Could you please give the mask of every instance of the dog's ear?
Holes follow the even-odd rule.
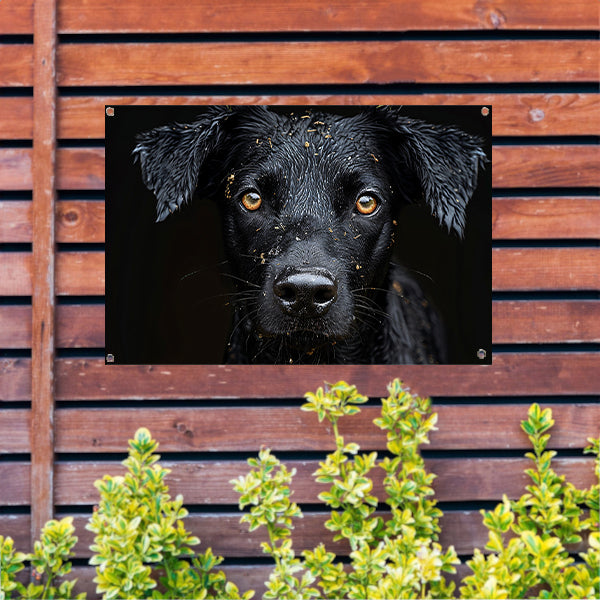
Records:
[[[225,107],[214,107],[191,124],[175,124],[156,128],[141,134],[136,138],[137,144],[133,150],[134,158],[140,162],[143,182],[157,197],[157,222],[164,220],[169,214],[179,209],[185,203],[190,201],[195,192],[201,167],[220,145],[224,134],[222,124],[231,112]]]
[[[488,160],[481,147],[482,140],[450,126],[434,125],[400,116],[396,110],[389,110],[384,112],[388,124],[392,127],[396,140],[394,150],[399,153],[403,163],[414,176],[419,189],[415,190],[419,197],[410,199],[425,202],[440,224],[462,237],[464,232],[467,205],[477,185],[479,173]]]

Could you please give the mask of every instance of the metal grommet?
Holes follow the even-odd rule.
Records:
[[[105,111],[107,116],[111,117],[114,116],[115,112],[115,111],[114,107],[106,107]]]
[[[485,350],[483,349],[479,349],[477,352],[477,358],[481,360],[483,360],[486,358],[487,354]]]
[[[115,359],[114,355],[109,353],[109,354],[106,355],[106,362],[109,363],[114,363]]]
[[[489,108],[484,106],[484,107],[481,108],[481,114],[484,116],[488,116],[490,112],[490,110]]]

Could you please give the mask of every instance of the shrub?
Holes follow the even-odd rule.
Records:
[[[435,475],[427,472],[419,450],[435,427],[438,415],[431,413],[431,400],[413,395],[396,380],[391,383],[375,425],[386,432],[388,456],[379,461],[376,453],[361,453],[358,444],[346,441],[339,433],[338,419],[359,413],[366,398],[345,381],[307,395],[302,409],[316,413],[319,421],[329,420],[336,446],[314,473],[317,481],[329,487],[318,496],[331,510],[325,525],[335,540],[346,540],[350,548],[349,561],[343,562],[321,544],[296,556],[291,537],[294,519],[303,517],[300,509],[291,499],[294,470],[289,470],[267,448],[248,461],[250,472],[232,481],[242,509],[250,507],[241,519],[252,531],[265,526],[269,538],[261,547],[275,561],[264,598],[452,598],[456,593],[455,583],[446,576],[455,573],[459,560],[452,546],[444,550],[438,542],[441,512],[433,496],[432,483]],[[534,463],[526,472],[532,481],[519,500],[504,499],[491,511],[481,511],[489,537],[485,554],[477,549],[466,564],[472,573],[463,578],[458,591],[461,598],[600,598],[599,484],[581,491],[552,470],[553,451],[547,450],[553,420],[551,411],[533,403],[521,425],[534,449],[525,455]],[[125,476],[107,476],[96,482],[101,500],[87,526],[95,535],[90,563],[96,566],[97,591],[107,600],[118,598],[251,598],[253,591],[242,595],[217,567],[223,561],[209,550],[197,556],[192,548],[200,542],[182,525],[187,514],[181,495],[172,500],[164,480],[169,471],[158,464],[157,444],[143,427],[130,442]],[[75,581],[66,580],[76,539],[71,517],[47,522],[32,554],[16,553],[12,539],[0,536],[0,599],[71,599]],[[371,473],[382,468],[385,502],[390,509],[386,519],[375,513],[381,502],[374,496]],[[29,561],[36,581],[26,586],[15,579]],[[581,543],[585,535],[588,549],[576,560],[569,552],[569,545]],[[599,440],[592,440],[586,451],[596,455],[595,472],[600,480]]]
[[[318,496],[332,511],[326,526],[337,540],[346,538],[350,547],[350,565],[345,565],[321,545],[297,558],[291,544],[292,519],[302,517],[299,507],[290,500],[292,475],[267,449],[260,452],[258,459],[249,459],[250,473],[231,482],[240,495],[240,508],[251,507],[241,520],[250,524],[250,531],[265,525],[270,541],[262,547],[276,562],[264,598],[451,598],[455,590],[454,582],[446,580],[444,573],[454,573],[459,560],[452,546],[443,550],[438,542],[440,510],[436,506],[431,485],[435,475],[426,472],[418,447],[428,442],[428,433],[435,428],[437,415],[430,413],[430,400],[411,395],[397,379],[388,386],[389,397],[382,400],[382,413],[374,423],[386,433],[389,456],[378,462],[376,453],[360,454],[358,444],[346,442],[339,433],[338,419],[358,413],[367,399],[344,381],[305,396],[308,401],[302,408],[316,413],[320,422],[326,419],[331,423],[336,447],[314,474],[318,482],[331,486]],[[521,426],[533,445],[533,453],[526,453],[535,465],[526,471],[532,481],[523,497],[513,502],[506,498],[492,511],[482,511],[484,524],[490,533],[485,555],[477,549],[467,565],[473,573],[465,577],[459,590],[461,598],[598,598],[600,594],[600,542],[598,528],[598,484],[587,490],[579,490],[552,471],[551,462],[556,453],[546,449],[553,423],[551,410],[533,404]],[[372,493],[371,470],[383,468],[385,501],[391,508],[387,521],[374,514],[379,501]],[[565,546],[580,542],[586,531],[589,549],[579,555],[582,560],[577,564]],[[586,450],[596,454],[596,473],[599,477],[598,440],[590,440],[593,445]]]

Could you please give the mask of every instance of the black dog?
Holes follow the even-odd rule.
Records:
[[[134,153],[140,161],[144,183],[157,197],[157,221],[161,221],[196,195],[215,198],[222,209],[224,234],[233,275],[239,283],[227,363],[386,363],[390,364],[446,362],[442,324],[418,285],[404,268],[390,263],[398,207],[402,203],[418,202],[427,204],[435,218],[449,231],[462,236],[467,204],[477,184],[478,174],[486,159],[478,140],[452,127],[434,126],[400,116],[398,108],[369,108],[350,116],[321,111],[299,112],[266,107],[213,107],[192,124],[160,127],[140,135]]]

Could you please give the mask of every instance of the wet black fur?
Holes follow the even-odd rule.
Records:
[[[442,227],[461,237],[465,226],[466,206],[477,184],[478,172],[486,160],[479,141],[452,127],[435,126],[403,117],[396,108],[370,108],[349,117],[321,111],[300,112],[264,107],[213,107],[192,124],[158,127],[139,136],[135,154],[140,162],[144,183],[157,197],[157,221],[161,221],[197,196],[214,199],[220,205],[231,273],[239,283],[227,361],[231,363],[382,363],[393,364],[446,362],[443,326],[415,280],[401,266],[389,263],[394,242],[395,216],[401,203],[424,202]],[[324,315],[282,310],[282,301],[274,292],[274,283],[289,273],[323,274],[334,283],[335,298]],[[356,199],[367,192],[378,200],[377,210],[368,216],[356,211]],[[248,211],[240,200],[249,191],[259,192],[263,202],[258,210]]]

